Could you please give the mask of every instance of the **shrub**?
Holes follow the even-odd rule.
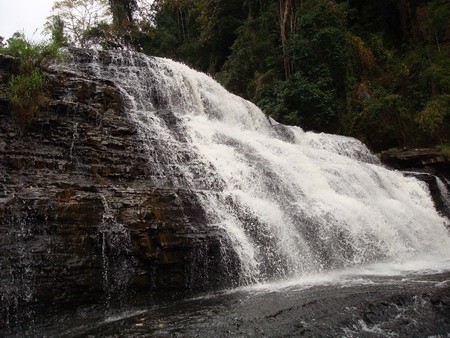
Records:
[[[421,129],[426,133],[428,137],[437,138],[439,142],[449,142],[448,129],[448,121],[450,121],[450,95],[439,95],[430,100],[426,105],[424,109],[417,114],[416,119]]]
[[[23,131],[36,115],[46,102],[46,82],[43,69],[50,61],[61,58],[60,57],[58,44],[54,43],[45,44],[41,43],[35,43],[26,39],[24,35],[16,32],[8,41],[8,47],[0,49],[0,52],[16,57],[18,63],[16,71],[9,81],[9,97],[19,130]]]
[[[38,110],[42,107],[45,102],[45,85],[46,83],[45,78],[41,70],[36,68],[29,73],[20,74],[12,77],[9,83],[9,96],[18,127],[23,131],[27,125],[31,122]]]
[[[450,144],[446,143],[448,144],[443,144],[437,147],[441,155],[450,160]]]

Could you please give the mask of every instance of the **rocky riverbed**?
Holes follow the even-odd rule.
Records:
[[[159,294],[134,294],[125,299],[81,306],[75,309],[41,312],[30,321],[25,321],[13,330],[2,331],[4,335],[12,337],[26,334],[33,336],[57,336],[76,337],[80,336],[113,337],[121,336],[136,337],[252,337],[294,337],[444,337],[450,333],[450,272],[418,271],[396,275],[361,275],[348,271],[305,277],[282,282],[212,293],[187,294],[181,293]]]

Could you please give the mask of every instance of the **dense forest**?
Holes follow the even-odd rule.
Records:
[[[446,0],[252,0],[187,0],[125,1],[63,0],[55,2],[54,13],[46,27],[52,34],[53,41],[61,45],[98,46],[105,48],[133,48],[150,55],[168,57],[183,62],[196,69],[208,73],[234,93],[254,102],[266,113],[282,123],[298,125],[307,130],[321,131],[353,136],[365,142],[375,151],[395,147],[412,147],[442,145],[450,142],[450,2]],[[90,14],[89,20],[75,21],[70,9],[77,6],[85,6]],[[94,5],[105,8],[104,16],[94,14]]]

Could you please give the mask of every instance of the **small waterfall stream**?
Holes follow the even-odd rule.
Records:
[[[60,66],[66,71],[114,82],[124,96],[129,117],[136,125],[146,153],[154,186],[187,189],[195,192],[205,210],[209,226],[225,230],[240,261],[242,283],[279,279],[386,260],[400,262],[426,256],[431,260],[448,259],[450,255],[450,236],[447,228],[448,220],[436,211],[426,185],[421,181],[384,168],[362,143],[354,139],[341,136],[304,132],[301,128],[284,126],[267,117],[253,104],[229,93],[211,78],[170,60],[145,56],[139,53],[87,51],[73,50],[72,61]]]
[[[441,179],[438,177],[436,177],[436,180],[437,186],[440,192],[441,197],[444,203],[446,208],[450,211],[450,191],[448,187],[449,185],[450,187],[450,182],[446,181],[447,184],[445,184],[443,180],[445,180],[446,179]]]
[[[71,143],[69,151],[69,157],[72,161],[76,162],[76,158],[74,152],[75,146],[78,141],[79,141],[78,124],[79,123],[74,123],[73,132]]]
[[[104,209],[102,223],[99,229],[101,244],[102,274],[103,289],[109,299],[111,292],[119,290],[124,291],[133,272],[128,254],[131,248],[131,241],[129,231],[121,224],[117,221],[111,209],[105,196],[101,194],[102,203]]]

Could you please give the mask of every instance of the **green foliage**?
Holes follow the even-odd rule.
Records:
[[[173,58],[214,76],[228,89],[256,103],[268,114],[281,122],[298,125],[306,129],[345,134],[359,138],[376,150],[394,147],[432,146],[437,143],[450,141],[449,101],[450,91],[450,2],[446,0],[424,0],[408,1],[386,0],[371,1],[359,0],[156,0],[150,3],[140,0],[57,0],[54,8],[61,17],[59,22],[56,17],[51,28],[53,39],[59,45],[65,44],[65,33],[69,38],[69,43],[86,46],[93,45],[109,48],[135,47],[148,54]],[[31,70],[37,63],[24,55],[23,72],[31,76]],[[9,48],[23,50],[24,41],[13,41]]]
[[[270,113],[274,118],[284,123],[296,125],[308,126],[312,129],[319,130],[327,130],[336,117],[336,93],[332,86],[331,77],[327,68],[323,67],[320,69],[316,69],[318,75],[316,81],[312,80],[312,77],[302,75],[300,72],[295,73],[289,80],[277,82],[274,86],[268,85],[263,89],[259,95],[258,103],[263,110]]]
[[[450,95],[446,94],[444,95],[439,95],[428,101],[424,109],[417,114],[416,119],[421,129],[430,137],[437,137],[439,141],[444,140],[447,135],[447,139],[450,132],[449,124],[450,126]]]
[[[450,144],[448,143],[444,144],[442,144],[437,147],[439,151],[442,155],[443,156],[450,160]]]
[[[136,10],[137,4],[136,0],[108,0],[109,4],[113,17],[113,23],[117,30],[125,30],[129,24],[133,22],[133,12]]]
[[[8,46],[4,48],[0,49],[0,52],[6,54],[16,57],[18,63],[16,72],[11,78],[8,85],[9,91],[9,96],[14,114],[19,128],[23,131],[37,113],[44,105],[47,99],[46,92],[46,82],[43,69],[47,63],[60,58],[59,47],[56,43],[44,44],[35,43],[28,40],[20,33],[15,33],[8,41]]]
[[[277,53],[279,48],[277,45],[277,36],[274,32],[274,13],[265,8],[263,13],[256,19],[249,18],[237,31],[238,35],[231,48],[231,53],[218,75],[218,79],[230,90],[248,99],[255,99],[264,85],[273,85],[275,78],[279,77],[282,72],[281,64],[279,62]]]
[[[139,43],[142,48],[143,52],[157,56],[163,56],[182,61],[200,69],[200,65],[207,65],[208,53],[200,53],[201,47],[199,41],[199,27],[196,19],[198,14],[193,8],[192,1],[157,1],[153,4],[157,10],[154,18],[155,26],[148,27],[146,33],[140,36]],[[202,67],[201,70],[207,70]],[[196,39],[192,38],[195,35]]]
[[[68,37],[65,35],[64,30],[65,24],[61,17],[58,15],[52,17],[52,20],[49,27],[51,34],[51,38],[54,44],[58,46],[63,47],[68,46]]]
[[[375,88],[368,98],[363,101],[363,110],[357,115],[353,121],[353,125],[354,129],[361,138],[376,148],[384,148],[384,146],[393,147],[399,144],[406,144],[409,140],[413,122],[410,115],[408,106],[403,97],[384,88]],[[376,133],[373,132],[375,129]]]
[[[364,35],[361,39],[372,54],[374,63],[370,71],[364,70],[357,61],[358,57],[352,59],[352,72],[353,84],[347,88],[347,108],[341,119],[342,131],[365,141],[374,148],[431,146],[440,142],[448,142],[450,135],[450,122],[448,116],[448,103],[445,99],[450,92],[450,67],[450,52],[448,40],[448,25],[443,24],[443,20],[433,19],[436,15],[440,18],[450,16],[450,8],[448,2],[437,0],[414,4],[404,2],[396,8],[390,7],[390,12],[383,12],[376,9],[377,4],[364,4],[358,1],[356,7],[360,12],[357,26],[350,28]],[[378,24],[383,23],[389,18],[396,15],[403,17],[396,29],[375,25],[372,16],[378,17]]]
[[[290,77],[284,80],[279,80],[271,90],[266,88],[257,95],[258,104],[270,115],[284,123],[300,125],[307,129],[331,131],[336,121],[339,109],[344,105],[345,97],[348,51],[347,37],[345,28],[346,18],[346,10],[345,6],[325,1],[304,1],[303,6],[298,9],[296,29],[292,32],[286,47],[288,60],[291,66]]]
[[[253,0],[239,1],[212,0],[158,0],[155,7],[155,21],[140,40],[145,52],[181,60],[198,69],[209,72],[234,93],[254,101],[267,113],[281,122],[298,125],[306,129],[346,134],[360,138],[376,149],[407,146],[430,145],[437,142],[448,142],[449,135],[448,106],[447,98],[450,92],[450,59],[449,34],[450,4],[444,0],[417,1],[413,2],[386,0],[371,2],[360,0],[345,1],[329,0]]]
[[[42,43],[36,43],[29,40],[21,33],[16,33],[7,41],[9,45],[0,52],[13,56],[17,58],[19,63],[18,70],[18,74],[30,73],[35,69],[44,67],[47,63],[60,57],[59,50],[59,44],[52,42],[48,44]]]
[[[43,105],[45,102],[45,87],[46,83],[45,78],[41,70],[36,68],[31,71],[31,73],[20,74],[12,77],[9,83],[9,96],[18,126],[23,131],[25,128],[31,121],[37,112]]]
[[[169,57],[173,59],[182,61],[200,70],[214,74],[218,72],[222,67],[236,38],[236,31],[240,25],[245,14],[242,10],[242,0],[160,0],[154,2],[154,8],[156,12],[154,18],[154,26],[149,28],[139,37],[139,43],[145,53]]]

